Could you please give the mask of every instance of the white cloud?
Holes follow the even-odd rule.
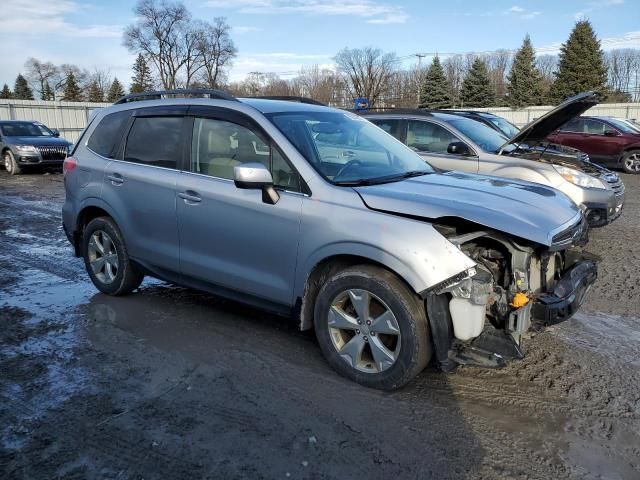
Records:
[[[633,31],[617,37],[609,37],[600,39],[602,49],[606,51],[608,50],[628,48],[640,48],[640,31]],[[559,41],[558,43],[551,44],[544,46],[535,48],[537,55],[546,54],[559,54],[561,45]]]
[[[207,0],[206,5],[217,8],[234,8],[236,12],[248,14],[297,14],[347,16],[363,18],[369,23],[376,24],[403,23],[407,21],[409,16],[402,7],[373,0],[240,0],[230,2],[226,0]]]
[[[624,0],[595,0],[587,3],[587,8],[577,12],[574,15],[574,19],[579,20],[584,19],[589,13],[605,8],[613,6],[622,5],[624,2]]]
[[[521,19],[526,20],[532,19],[542,14],[542,11],[536,11],[528,10],[518,5],[514,5],[507,9],[502,12],[503,15],[512,15],[517,16]]]
[[[120,37],[122,33],[122,27],[117,25],[102,25],[98,24],[82,26],[70,23],[65,18],[66,14],[76,11],[80,6],[71,0],[59,0],[52,2],[37,0],[4,0],[3,11],[2,29],[4,33],[18,33],[22,35],[37,36],[51,35],[54,31],[56,36],[73,37]]]
[[[507,13],[521,13],[525,12],[525,9],[519,6],[513,6],[508,9],[507,8]]]
[[[252,33],[262,31],[262,29],[258,27],[248,26],[236,26],[232,27],[232,29],[235,34],[241,34]]]

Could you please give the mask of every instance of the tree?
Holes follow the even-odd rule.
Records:
[[[333,100],[336,93],[341,87],[341,81],[334,71],[327,69],[323,69],[316,65],[308,67],[304,67],[300,70],[299,75],[293,80],[299,90],[299,95],[310,97],[323,103],[328,104]]]
[[[368,98],[370,107],[375,107],[378,102],[387,92],[390,88],[398,59],[395,53],[384,53],[379,49],[367,47],[358,49],[345,48],[338,53],[334,59],[336,63],[338,70],[343,76],[345,84],[353,98],[360,97]]]
[[[515,55],[512,67],[508,77],[508,90],[509,94],[508,101],[509,105],[513,108],[518,108],[535,105],[540,105],[543,86],[542,83],[542,77],[536,66],[535,52],[531,43],[529,35],[526,35],[522,45]]]
[[[86,96],[88,102],[97,103],[103,102],[104,98],[104,91],[101,90],[98,82],[95,80],[90,83]]]
[[[130,93],[140,93],[153,90],[153,81],[150,70],[146,61],[142,54],[138,54],[135,62],[133,68],[134,73],[131,79]]]
[[[123,44],[133,53],[141,53],[152,62],[159,75],[162,86],[167,89],[177,88],[179,81],[178,74],[188,60],[184,43],[185,34],[190,28],[191,15],[182,3],[171,3],[165,0],[139,0],[133,10],[137,18],[137,22],[125,28]]]
[[[12,98],[12,93],[8,85],[5,83],[1,92],[0,93],[0,98],[3,99],[8,99]]]
[[[465,107],[486,107],[493,106],[495,102],[495,96],[488,73],[485,62],[481,58],[476,58],[473,62],[469,71],[464,78],[461,90],[461,99]]]
[[[65,81],[63,93],[63,97],[65,101],[77,102],[82,100],[81,97],[81,90],[76,80],[75,74],[71,70],[67,76]]]
[[[124,89],[122,85],[115,77],[108,91],[107,97],[107,101],[112,103],[117,101],[117,100],[125,95]]]
[[[556,73],[556,79],[551,89],[551,95],[557,102],[566,98],[584,91],[594,90],[604,93],[606,88],[607,73],[600,44],[591,25],[588,20],[582,20],[577,22],[566,43],[561,46],[559,58],[559,67]]]
[[[45,91],[48,82],[53,79],[59,73],[59,68],[50,62],[42,62],[36,58],[30,57],[25,63],[26,73],[26,77],[37,90],[42,100],[47,100],[50,98],[46,98]]]
[[[218,88],[224,79],[225,75],[225,68],[229,67],[237,54],[237,50],[230,36],[231,27],[226,22],[225,17],[217,17],[212,24],[205,23],[199,33],[198,41],[196,45],[199,58],[203,68],[203,81],[211,88]]]
[[[52,89],[51,88],[50,83],[47,81],[45,84],[43,93],[42,94],[42,99],[45,100],[52,101],[50,100],[55,100],[55,95]]]
[[[419,108],[430,108],[434,109],[449,108],[453,106],[450,94],[451,89],[447,82],[446,77],[438,56],[435,56],[427,72],[421,91]]]
[[[23,74],[18,74],[15,83],[14,89],[13,98],[17,99],[30,100],[34,100],[33,93],[26,80],[22,75]]]

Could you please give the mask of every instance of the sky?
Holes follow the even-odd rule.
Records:
[[[439,54],[478,52],[518,48],[525,34],[529,33],[539,53],[556,53],[561,43],[567,39],[576,19],[588,18],[605,48],[640,48],[640,0],[547,0],[525,1],[502,0],[221,0],[184,0],[194,18],[209,20],[222,15],[232,27],[232,37],[238,49],[238,55],[230,72],[231,81],[241,80],[248,72],[273,72],[290,79],[302,66],[316,64],[331,67],[334,55],[344,47],[374,46],[385,51],[395,51],[406,67],[417,62],[416,53]],[[122,32],[124,27],[135,22],[133,11],[135,0],[2,0],[2,53],[0,57],[0,84],[7,83],[12,88],[17,74],[24,70],[24,62],[30,57],[59,64],[73,63],[89,70],[106,69],[128,86],[135,56],[122,46]]]

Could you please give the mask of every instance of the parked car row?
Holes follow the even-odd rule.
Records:
[[[569,319],[580,306],[597,275],[596,260],[582,249],[588,239],[587,217],[579,205],[590,199],[589,190],[614,191],[603,176],[580,170],[568,159],[535,161],[515,143],[490,135],[495,131],[471,119],[443,113],[398,118],[367,116],[395,134],[396,139],[360,116],[303,99],[284,100],[236,98],[218,90],[156,92],[129,96],[96,113],[64,163],[66,199],[63,208],[64,230],[97,289],[109,295],[125,295],[137,289],[145,275],[208,291],[298,319],[302,330],[314,329],[321,349],[331,366],[347,377],[370,387],[393,389],[408,383],[434,357],[438,367],[448,371],[462,364],[496,368],[523,356],[522,338],[533,324],[542,327]],[[484,162],[498,171],[507,160],[552,179],[554,186],[485,174]],[[451,171],[437,166],[449,156],[472,166]],[[540,123],[520,132],[527,141],[541,137],[544,127]],[[569,182],[575,201],[555,187]]]

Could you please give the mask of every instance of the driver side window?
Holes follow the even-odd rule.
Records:
[[[445,154],[447,153],[447,148],[450,143],[460,141],[456,136],[443,127],[437,124],[427,121],[411,120],[408,122],[407,137],[407,146],[417,151]]]

